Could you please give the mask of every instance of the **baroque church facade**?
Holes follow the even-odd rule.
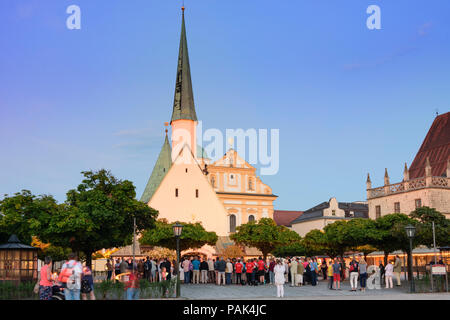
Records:
[[[170,123],[171,129],[170,140],[167,128],[163,145],[140,201],[159,211],[159,218],[166,218],[169,223],[180,221],[189,223],[200,222],[207,231],[213,231],[217,233],[221,242],[230,244],[229,235],[234,232],[239,225],[265,217],[273,218],[273,203],[277,197],[269,186],[263,183],[256,173],[256,169],[238,155],[231,147],[224,156],[213,163],[197,141],[196,130],[198,120],[195,108],[187,43],[184,12],[183,7],[181,34],[173,109]],[[208,254],[214,254],[214,248],[208,248]]]

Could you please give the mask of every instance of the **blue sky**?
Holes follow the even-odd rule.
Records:
[[[253,128],[280,129],[280,169],[278,175],[261,177],[279,197],[275,204],[276,209],[305,210],[334,196],[341,201],[366,200],[365,181],[369,171],[375,187],[383,184],[384,168],[388,168],[392,182],[401,181],[404,162],[410,165],[435,116],[436,108],[441,114],[450,111],[450,2],[446,0],[424,1],[348,0],[344,1],[186,0],[186,23],[192,76],[197,114],[204,128]],[[134,181],[138,198],[142,194],[163,142],[163,123],[171,119],[181,19],[180,1],[32,0],[0,1],[0,194],[11,194],[26,188],[37,194],[53,194],[58,201],[65,201],[65,192],[81,183],[80,171],[108,168],[116,177]],[[66,8],[73,4],[79,5],[82,13],[82,30],[66,29]],[[373,3],[381,7],[381,30],[368,30],[366,8]]]

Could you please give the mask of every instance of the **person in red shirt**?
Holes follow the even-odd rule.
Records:
[[[242,273],[243,265],[240,261],[240,259],[238,259],[238,260],[235,264],[235,270],[237,278],[237,284],[241,285],[241,277]]]
[[[253,274],[254,264],[252,259],[251,259],[246,263],[247,283],[249,285],[254,281]]]
[[[265,264],[262,258],[263,257],[259,257],[259,259],[257,263],[258,267],[258,272],[259,280],[260,284],[264,284],[265,280],[264,278],[265,276]]]
[[[139,279],[138,275],[137,270],[133,270],[132,266],[130,267],[129,268],[129,272],[130,272],[127,279],[126,280],[124,288],[126,290],[126,294],[127,300],[138,300],[139,298]]]

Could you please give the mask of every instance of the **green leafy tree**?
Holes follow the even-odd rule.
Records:
[[[327,245],[329,249],[335,256],[331,257],[339,256],[343,257],[345,251],[346,251],[353,246],[351,244],[346,238],[348,227],[348,222],[343,220],[339,220],[325,226],[324,229],[325,236],[327,241]]]
[[[102,169],[96,172],[89,171],[83,172],[84,178],[77,189],[68,191],[66,203],[58,207],[57,212],[51,216],[48,226],[39,238],[56,246],[69,247],[75,252],[84,253],[86,257],[86,265],[91,266],[93,253],[104,248],[119,247],[131,244],[133,231],[133,219],[136,218],[137,232],[152,228],[158,212],[145,204],[135,199],[136,195],[134,185],[128,180],[118,180],[107,170]]]
[[[309,252],[305,246],[304,245],[302,240],[286,245],[276,247],[274,251],[271,253],[276,257],[281,257],[304,256],[309,255]]]
[[[237,232],[231,235],[230,238],[238,244],[254,247],[261,251],[265,260],[269,253],[273,252],[277,247],[290,244],[300,240],[301,238],[297,233],[284,226],[278,226],[273,219],[267,218],[263,218],[258,221],[252,221],[237,227]]]
[[[325,234],[322,230],[314,229],[307,233],[304,237],[302,242],[307,252],[306,256],[307,255],[327,255],[333,258],[339,255],[329,246],[327,238]]]
[[[404,227],[409,224],[416,225],[415,221],[406,215],[401,213],[393,213],[381,217],[375,220],[376,229],[379,235],[379,238],[373,242],[373,245],[380,250],[384,252],[384,264],[387,264],[388,255],[392,252],[398,250],[402,250],[405,252],[409,252],[409,241],[406,236],[406,233]],[[416,244],[417,246],[417,239]]]
[[[387,265],[388,256],[392,251],[400,250],[407,253],[408,262],[412,253],[410,252],[410,243],[405,231],[405,227],[410,224],[417,228],[419,223],[407,215],[400,213],[393,213],[381,217],[375,220],[376,226],[379,233],[379,240],[375,241],[374,244],[380,250],[384,251],[384,264]],[[412,246],[413,249],[420,244],[420,239],[415,236]],[[408,267],[409,278],[412,278],[412,269]]]
[[[380,235],[376,227],[375,221],[370,219],[356,218],[348,221],[342,231],[340,235],[340,240],[349,248],[353,250],[363,252],[366,260],[368,254],[377,250],[378,249],[372,245],[377,241],[380,240]]]
[[[180,238],[180,251],[199,248],[206,244],[213,246],[217,243],[218,237],[215,232],[209,232],[205,230],[201,223],[191,223],[179,222],[184,226]],[[155,228],[143,231],[139,241],[142,244],[166,248],[174,250],[176,249],[176,239],[174,236],[172,227],[175,223],[168,223],[166,219],[161,219],[155,222]]]
[[[0,201],[0,243],[6,242],[11,234],[16,234],[21,242],[31,246],[33,236],[39,236],[41,232],[45,229],[48,224],[50,217],[58,211],[58,205],[56,201],[52,196],[48,195],[35,196],[29,190],[23,190],[19,193],[16,193],[12,196],[5,195],[4,199]]]
[[[430,248],[433,247],[433,232],[432,224],[434,221],[435,229],[435,234],[436,246],[444,246],[449,244],[450,240],[450,221],[443,214],[439,212],[435,209],[424,206],[417,209],[410,213],[410,217],[418,221],[416,235],[419,240],[421,244],[425,245]]]

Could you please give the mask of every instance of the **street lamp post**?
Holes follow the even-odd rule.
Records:
[[[413,260],[412,255],[412,244],[416,229],[413,225],[409,224],[405,228],[408,239],[409,237],[410,247],[410,254],[408,264],[409,274],[411,275],[410,280],[410,292],[413,293],[415,292],[415,287],[414,278],[412,270]]]
[[[177,222],[173,227],[173,232],[176,239],[176,243],[177,261],[177,271],[178,269],[177,276],[176,293],[176,297],[179,298],[180,296],[180,252],[179,243],[181,234],[183,229],[183,225],[182,225]]]
[[[136,235],[136,219],[134,216],[133,221],[133,244],[132,248],[133,260],[133,274],[135,270],[135,251]]]

